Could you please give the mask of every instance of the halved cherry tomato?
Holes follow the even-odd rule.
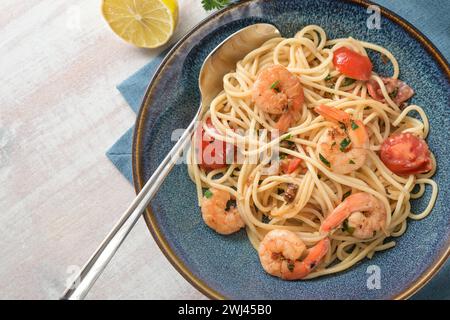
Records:
[[[283,159],[285,160],[281,161],[281,168],[284,173],[288,174],[292,173],[301,165],[302,161],[302,159],[291,157],[293,156],[288,156],[288,159]]]
[[[197,140],[196,148],[197,158],[199,162],[199,166],[203,169],[207,171],[223,168],[228,166],[227,161],[227,152],[230,148],[230,145],[225,142],[216,140],[212,137],[208,135],[202,127],[203,126],[199,126],[197,136],[201,138],[201,140]],[[210,117],[206,121],[207,126],[217,133],[219,133],[213,126]]]
[[[383,163],[393,172],[400,175],[415,174],[424,173],[429,171],[432,169],[432,165],[429,148],[425,141],[422,139],[417,137],[410,133],[403,133],[399,134],[396,134],[387,138],[381,146],[380,157]]]
[[[343,74],[353,79],[366,81],[370,79],[373,66],[369,58],[358,53],[346,47],[339,47],[334,53],[333,59],[333,63],[337,70]]]

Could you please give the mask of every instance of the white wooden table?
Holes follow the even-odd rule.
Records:
[[[137,49],[123,42],[109,30],[100,13],[100,0],[1,0],[0,5],[0,69],[1,75],[0,98],[0,298],[58,299],[63,290],[68,277],[83,265],[135,196],[134,189],[106,158],[105,152],[134,122],[135,116],[114,86],[119,83],[149,61],[163,49],[155,50]],[[198,299],[204,297],[177,273],[159,250],[141,219],[89,295],[89,299],[156,299]],[[200,0],[180,0],[180,22],[172,43],[208,14],[200,6]]]

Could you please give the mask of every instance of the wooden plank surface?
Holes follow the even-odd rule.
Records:
[[[0,89],[0,285],[0,298],[58,298],[63,291],[66,281],[89,257],[134,197],[134,189],[106,158],[105,152],[134,122],[135,116],[118,92],[115,86],[149,61],[163,49],[155,50],[137,49],[123,42],[109,30],[100,13],[100,0],[1,0],[0,5],[0,66],[2,81]],[[164,257],[149,234],[141,219],[87,298],[94,299],[138,298],[153,299],[198,299],[204,297],[177,273]],[[172,43],[208,14],[201,8],[200,0],[180,0],[180,23]]]

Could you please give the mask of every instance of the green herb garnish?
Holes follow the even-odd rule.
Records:
[[[340,144],[340,151],[343,152],[344,152],[351,143],[351,142],[350,138],[346,138],[342,140]]]
[[[287,266],[288,266],[289,271],[292,272],[294,271],[295,265],[292,261],[289,261]]]
[[[348,192],[344,193],[342,197],[342,201],[344,201],[347,197],[351,195],[352,191],[350,189]]]
[[[295,147],[295,142],[291,141],[287,141],[288,148],[290,148],[290,149],[294,147]]]
[[[226,211],[228,211],[233,208],[236,208],[237,204],[236,205],[236,200],[228,200],[226,204],[225,212]]]
[[[209,189],[205,191],[204,196],[209,199],[210,198],[214,195],[213,194]]]
[[[230,1],[228,0],[202,0],[201,3],[205,10],[208,11],[216,9],[221,9],[225,7],[230,4]]]
[[[279,80],[275,81],[270,87],[270,89],[272,89],[278,92],[280,92],[279,88],[278,87],[278,86],[280,82]]]
[[[351,158],[349,161],[349,164],[355,164],[355,163]]]
[[[284,141],[292,138],[292,134],[289,134],[280,141]]]
[[[333,77],[329,74],[325,79],[325,81],[330,81],[332,78]]]
[[[355,229],[354,227],[350,227],[348,224],[348,219],[346,219],[345,221],[344,219],[343,226],[342,230],[349,233],[351,235],[352,235]]]
[[[282,153],[284,154],[281,154],[279,158],[282,160],[284,160],[286,158],[286,154]]]
[[[397,87],[390,93],[389,94],[390,98],[396,98],[398,94],[399,89]]]
[[[319,157],[322,162],[328,167],[331,167],[330,163],[324,156],[319,153]]]
[[[355,130],[359,128],[359,127],[352,119],[351,122],[351,126],[352,130]]]
[[[348,86],[352,84],[356,81],[355,79],[347,78],[345,78],[342,84],[344,86]]]

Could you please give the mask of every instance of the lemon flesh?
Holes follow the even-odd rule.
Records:
[[[176,0],[103,0],[102,9],[103,16],[108,23],[112,30],[124,40],[139,47],[150,48],[155,48],[163,45],[169,40],[173,33],[177,23],[178,17],[178,5]]]

